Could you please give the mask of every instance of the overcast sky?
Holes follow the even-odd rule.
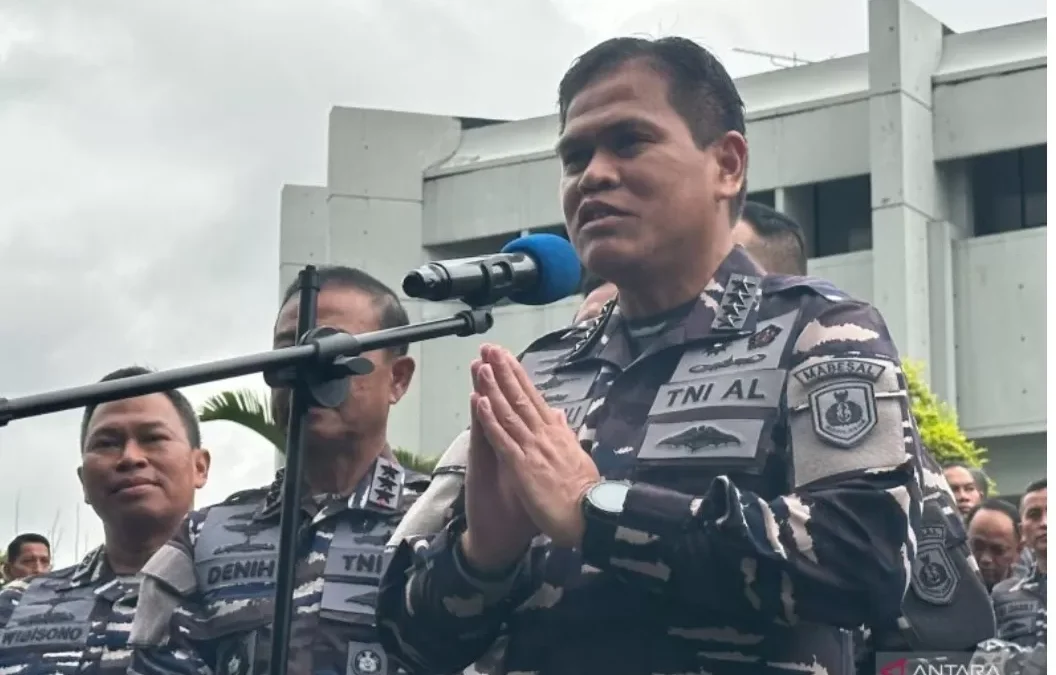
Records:
[[[501,0],[223,0],[65,0],[0,0],[0,394],[14,397],[93,381],[110,370],[134,363],[164,369],[268,348],[277,292],[279,195],[282,184],[325,184],[327,115],[333,105],[512,119],[552,113],[556,83],[572,59],[600,39],[622,34],[685,35],[715,49],[736,77],[773,68],[768,59],[732,52],[734,47],[817,60],[866,51],[867,37],[865,0]],[[20,529],[54,534],[60,565],[101,541],[99,523],[82,501],[76,476],[78,411],[11,423],[0,431],[0,546]],[[211,481],[198,500],[201,505],[270,480],[273,462],[266,441],[220,422],[202,429],[214,459]],[[1043,17],[1045,0],[919,0],[919,4],[958,32]],[[195,402],[229,386],[264,387],[256,377],[188,390]]]

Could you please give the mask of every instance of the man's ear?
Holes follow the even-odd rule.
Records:
[[[409,356],[399,356],[394,359],[391,368],[392,376],[390,384],[390,391],[389,396],[390,404],[395,404],[399,402],[408,390],[414,374],[416,367],[415,361]]]
[[[206,449],[193,449],[194,455],[192,459],[194,468],[194,484],[196,489],[200,489],[206,485],[211,465],[211,453]]]
[[[76,470],[76,474],[81,485],[82,489],[82,494],[83,500],[85,504],[90,505],[89,497],[84,485],[83,470],[82,466],[78,466]]]

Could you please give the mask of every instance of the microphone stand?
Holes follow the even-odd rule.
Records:
[[[298,343],[291,347],[8,400],[0,397],[0,428],[11,421],[260,372],[270,387],[291,388],[291,402],[286,447],[286,466],[284,474],[270,672],[274,675],[285,675],[287,668],[295,574],[299,550],[300,504],[306,415],[312,407],[336,408],[344,402],[348,388],[345,378],[372,373],[372,362],[358,355],[366,352],[448,336],[468,336],[486,333],[494,325],[490,309],[474,306],[449,318],[361,334],[357,336],[329,327],[316,327],[319,280],[315,266],[308,266],[299,273]]]

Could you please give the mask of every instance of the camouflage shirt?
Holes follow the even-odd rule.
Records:
[[[87,555],[80,564],[24,580],[11,581],[0,592],[0,673],[7,675],[51,674],[124,675],[132,652],[127,648],[128,635],[138,598],[139,577],[117,577],[107,563],[104,550],[101,546]]]
[[[920,446],[897,353],[879,312],[817,279],[764,275],[738,246],[727,258],[687,314],[658,335],[638,357],[617,306],[611,303],[597,320],[536,340],[521,361],[550,404],[561,407],[605,478],[632,482],[618,525],[589,521],[581,550],[559,549],[539,536],[518,567],[503,579],[481,579],[464,564],[457,543],[466,521],[460,512],[439,535],[408,539],[398,547],[382,583],[377,619],[390,654],[418,672],[454,672],[483,655],[500,635],[507,637],[501,672],[631,675],[650,673],[844,673],[853,669],[849,630],[861,625],[889,625],[897,620],[915,552],[914,530],[921,516]]]
[[[136,649],[129,672],[140,675],[209,672],[230,675],[269,673],[275,580],[277,574],[282,483],[282,470],[269,488],[237,493],[222,503],[190,514],[180,532],[145,566],[141,599],[130,641]],[[299,561],[295,579],[288,673],[328,673],[354,675],[383,675],[395,673],[377,639],[374,616],[377,589],[387,557],[384,548],[397,522],[426,479],[380,457],[351,496],[307,496],[303,502]]]
[[[1043,573],[1035,566],[1026,577],[1012,577],[1001,582],[993,589],[992,598],[998,626],[997,637],[1001,640],[1013,643],[1023,647],[1030,648],[1047,642],[1047,575]]]

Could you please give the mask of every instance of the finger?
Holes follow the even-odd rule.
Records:
[[[486,364],[480,368],[480,376],[482,389],[480,393],[484,396],[497,422],[501,424],[506,432],[522,446],[530,446],[534,433],[510,403],[497,382],[492,365]]]
[[[475,392],[480,393],[480,388],[479,371],[484,362],[480,359],[474,359],[470,365],[470,370],[471,380]]]
[[[483,433],[501,461],[508,463],[516,463],[524,454],[522,447],[506,430],[497,415],[488,398],[482,397],[477,400],[475,410]]]
[[[530,377],[527,372],[516,358],[511,353],[506,352],[505,356],[508,366],[515,376],[521,388],[527,395],[532,405],[540,417],[541,421],[546,422],[549,414],[553,409],[547,403],[542,395],[532,382]]]
[[[504,350],[496,348],[488,354],[487,363],[491,368],[499,387],[511,407],[529,428],[537,429],[543,422],[542,414],[545,408],[545,404],[524,372],[523,377],[524,385],[517,372],[524,370],[513,356]],[[540,408],[533,396],[534,395],[544,407]]]

